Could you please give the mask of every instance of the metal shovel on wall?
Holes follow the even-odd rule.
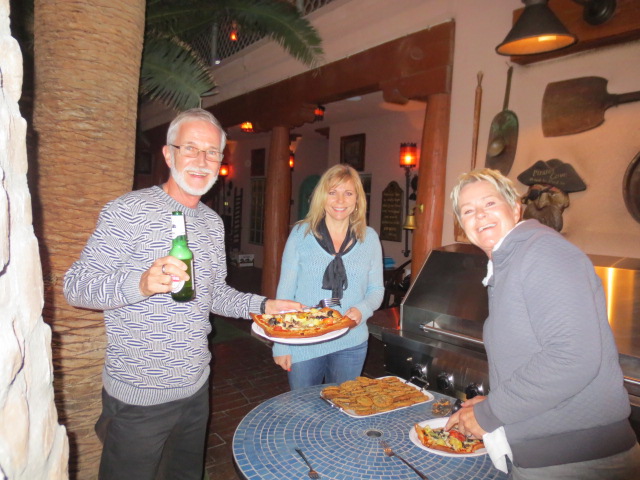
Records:
[[[514,112],[508,110],[511,82],[513,67],[510,66],[507,73],[507,81],[503,106],[503,110],[495,116],[491,124],[490,129],[485,165],[488,168],[499,170],[503,175],[507,175],[512,167],[516,152],[519,126],[518,119]]]
[[[610,94],[607,90],[608,79],[593,76],[576,78],[562,81],[549,83],[545,90],[542,105],[542,129],[545,137],[551,137],[575,134],[595,128],[602,124],[605,119],[605,111],[610,107],[629,102],[640,101],[640,91],[631,92],[620,94]]]

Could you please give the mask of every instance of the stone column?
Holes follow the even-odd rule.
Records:
[[[42,320],[43,294],[43,280],[38,247],[32,224],[31,199],[27,184],[26,121],[21,117],[17,103],[21,95],[22,83],[22,60],[20,48],[11,35],[9,25],[9,0],[0,0],[0,166],[0,420],[0,477],[15,480],[50,479],[55,480],[68,478],[69,446],[65,428],[58,424],[58,415],[54,403],[51,330]]]

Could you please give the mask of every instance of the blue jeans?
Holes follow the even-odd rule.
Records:
[[[354,379],[361,374],[364,364],[367,352],[368,341],[365,341],[360,345],[342,350],[326,355],[301,362],[292,363],[288,377],[291,390],[296,390],[315,385],[323,384],[323,378],[326,383],[340,383]]]

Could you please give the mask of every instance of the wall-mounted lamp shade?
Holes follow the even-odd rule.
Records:
[[[291,152],[290,150],[289,161],[289,165],[290,169],[293,169],[295,164],[295,155],[292,150]]]
[[[577,37],[568,31],[547,5],[547,0],[523,0],[525,8],[513,27],[501,44],[496,47],[496,53],[503,55],[532,55],[561,49],[577,43]]]
[[[399,162],[401,167],[407,167],[411,168],[416,166],[417,162],[417,148],[416,143],[401,143],[400,152],[400,158]]]
[[[253,127],[252,123],[247,121],[248,122],[243,122],[240,127],[243,132],[249,132],[247,133],[253,132]]]
[[[218,175],[221,177],[225,177],[229,175],[230,172],[229,167],[229,166],[230,165],[222,163],[224,164],[221,164]]]

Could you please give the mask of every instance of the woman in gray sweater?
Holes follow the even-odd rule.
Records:
[[[453,209],[468,238],[489,256],[487,277],[483,281],[488,288],[489,315],[484,325],[483,339],[488,355],[491,391],[487,396],[473,398],[451,417],[446,428],[456,425],[462,433],[479,438],[503,426],[513,454],[512,479],[636,479],[640,468],[640,447],[628,420],[630,405],[618,359],[618,353],[608,321],[603,287],[588,257],[557,232],[534,220],[520,221],[521,204],[511,181],[495,170],[481,169],[462,175],[452,192]]]

